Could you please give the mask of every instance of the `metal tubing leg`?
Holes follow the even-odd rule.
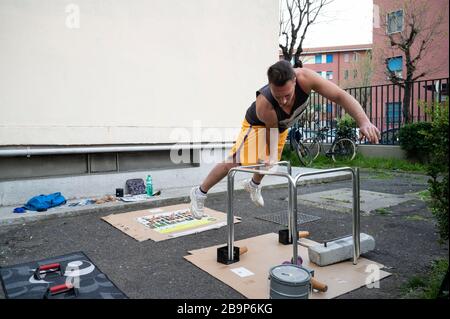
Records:
[[[352,182],[353,188],[353,227],[352,231],[353,241],[353,264],[356,265],[360,254],[360,195],[359,172],[359,168],[356,168],[352,174],[353,184]]]
[[[234,221],[233,204],[234,182],[234,177],[237,171],[230,171],[227,176],[227,211],[228,237],[227,241],[228,249],[228,260],[230,261],[234,259],[233,253],[234,251]]]
[[[357,265],[357,260],[360,254],[360,187],[359,168],[351,169],[353,168],[348,167],[326,170],[319,172],[311,172],[302,174],[298,174],[294,179],[294,188],[295,194],[293,194],[295,208],[292,211],[293,215],[297,215],[296,199],[297,201],[297,183],[302,177],[316,175],[331,173],[336,172],[347,171],[351,172],[352,176],[353,210],[352,208],[353,216],[352,233],[353,243],[353,264]],[[294,248],[294,255],[296,252]]]
[[[282,161],[275,164],[276,165],[286,165],[288,173],[274,172],[266,171],[258,169],[266,165],[264,164],[255,165],[249,166],[241,166],[230,169],[227,175],[227,215],[228,237],[227,241],[228,251],[228,260],[231,261],[234,259],[234,213],[233,209],[234,189],[234,179],[236,172],[257,173],[263,175],[270,175],[284,177],[288,178],[289,190],[289,202],[292,203],[292,199],[291,199],[293,192],[292,190],[294,181],[291,175],[292,173],[292,168],[290,162],[286,161]],[[293,216],[292,207],[291,205],[290,210],[290,215]]]
[[[298,241],[297,219],[297,187],[295,184],[291,185],[290,183],[290,187],[292,190],[292,207],[291,214],[292,222],[291,220],[292,232],[291,230],[293,249],[293,258],[292,262],[293,264],[297,264],[298,254],[298,245],[297,241]]]
[[[294,208],[292,199],[294,194],[293,186],[292,184],[288,182],[288,242],[293,242],[292,233],[292,227],[293,223],[292,219],[293,213],[292,213]],[[292,171],[290,165],[288,167],[288,173],[291,177],[292,175]]]

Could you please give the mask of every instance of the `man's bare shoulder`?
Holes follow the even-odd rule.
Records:
[[[256,114],[259,120],[266,124],[266,125],[271,123],[276,122],[276,114],[272,105],[267,99],[266,97],[261,94],[257,97],[256,102]]]
[[[262,109],[266,110],[270,110],[274,108],[273,107],[271,103],[268,100],[263,94],[259,94],[256,99],[256,107]]]
[[[295,71],[296,76],[303,77],[308,77],[312,75],[310,74],[314,74],[315,71],[312,70],[307,68],[301,67],[303,68],[294,68],[294,73]]]
[[[304,92],[309,93],[311,90],[313,76],[315,75],[313,71],[309,69],[305,68],[295,68],[294,71],[296,75],[297,82]]]

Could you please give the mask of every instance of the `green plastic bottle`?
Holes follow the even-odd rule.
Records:
[[[152,196],[153,194],[153,190],[152,179],[151,175],[147,175],[146,182],[146,193],[148,196]]]

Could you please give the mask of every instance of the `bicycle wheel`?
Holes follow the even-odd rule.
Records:
[[[347,138],[344,138],[337,141],[337,142],[333,144],[331,151],[332,158],[334,162],[340,162],[349,161],[353,160],[356,154],[356,148],[355,143],[351,140]]]
[[[311,156],[310,151],[307,146],[301,142],[297,144],[295,150],[300,162],[305,166],[306,166],[310,165],[313,160],[313,159]]]
[[[303,144],[308,144],[307,147],[309,150],[310,155],[312,159],[311,162],[315,160],[319,155],[321,146],[320,145],[319,141],[315,138],[307,138],[302,141]]]

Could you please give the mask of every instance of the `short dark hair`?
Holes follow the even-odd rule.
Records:
[[[270,83],[276,86],[282,86],[287,83],[286,82],[295,78],[295,73],[291,64],[291,63],[285,60],[281,60],[270,66],[267,72],[268,79],[269,83]]]

